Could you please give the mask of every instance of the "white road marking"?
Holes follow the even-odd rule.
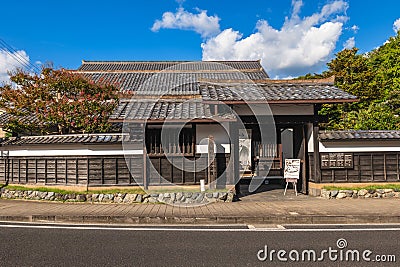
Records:
[[[54,229],[77,230],[94,230],[117,231],[168,231],[191,232],[327,232],[331,232],[370,231],[400,231],[400,227],[382,228],[349,228],[335,229],[329,228],[305,229],[297,228],[299,229],[294,229],[280,228],[259,228],[241,229],[219,228],[177,228],[169,227],[171,228],[155,227],[117,227],[85,226],[49,225],[7,224],[2,224],[0,228],[26,228],[49,229]]]

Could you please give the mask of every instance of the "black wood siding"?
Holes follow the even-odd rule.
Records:
[[[360,182],[400,182],[400,160],[399,162],[400,152],[354,152],[353,157],[354,167],[351,169],[321,169],[321,183],[341,182],[349,182],[353,183]],[[313,154],[309,152],[309,160],[310,176],[313,173]],[[314,177],[311,176],[310,181],[314,182]]]
[[[133,155],[126,159],[122,156],[110,156],[54,157],[13,157],[0,159],[0,183],[4,182],[8,179],[10,183],[25,184],[29,183],[56,184],[65,185],[88,184],[93,186],[98,185],[133,185],[140,184],[142,180],[143,162],[143,155]],[[130,166],[131,172],[129,172],[128,164]]]
[[[149,185],[156,185],[166,183],[168,182],[176,184],[184,184],[188,185],[193,184],[199,184],[203,178],[207,184],[208,183],[207,172],[208,174],[207,161],[207,157],[200,158],[200,155],[189,157],[185,157],[187,163],[182,163],[182,156],[169,156],[168,159],[164,156],[151,156],[150,159],[151,162],[150,171]],[[229,154],[218,154],[217,163],[217,170],[218,176],[222,175],[229,163]],[[177,167],[183,166],[181,165],[185,164],[182,169]],[[164,179],[164,180],[160,178],[160,174]],[[169,160],[176,163],[172,164]]]

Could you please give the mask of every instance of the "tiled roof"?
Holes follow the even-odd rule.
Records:
[[[83,61],[82,65],[77,72],[96,82],[101,81],[112,83],[118,87],[123,95],[158,96],[170,96],[192,98],[201,98],[206,101],[266,101],[320,103],[355,101],[356,97],[345,92],[333,86],[333,80],[318,81],[310,80],[286,80],[282,81],[270,80],[259,61],[202,61],[196,62],[174,61],[146,62],[134,61]]]
[[[211,71],[236,69],[243,71],[251,71],[256,70],[263,71],[260,61],[199,61],[201,62],[191,61],[83,61],[81,66],[78,69],[78,71],[92,71],[96,72],[109,71],[130,71],[134,72],[139,71],[161,71],[167,69],[178,69],[184,71],[202,71],[207,70]],[[264,78],[268,78],[268,75],[264,72]]]
[[[188,73],[179,74],[165,73],[160,73],[156,75],[153,73],[89,73],[91,74],[86,73],[83,76],[92,80],[95,82],[102,81],[116,85],[122,93],[128,94],[155,95],[159,96],[162,95],[178,95],[182,96],[189,95],[198,95],[199,91],[196,77],[199,75]]]
[[[220,81],[245,80],[261,81],[269,78],[267,74],[262,67],[259,61],[206,61],[192,62],[176,61],[170,62],[166,61],[162,62],[108,62],[84,61],[76,72],[95,82],[101,81],[113,84],[120,89],[121,93],[126,94],[138,93],[139,88],[145,87],[141,94],[155,95],[161,92],[164,95],[181,95],[200,94],[197,87],[182,90],[169,90],[181,84],[194,84],[204,80]]]
[[[0,114],[0,126],[1,126],[8,123],[10,120],[19,118],[22,123],[36,123],[38,122],[38,118],[34,115],[29,115],[18,117],[15,116],[4,112]]]
[[[319,131],[319,137],[321,141],[333,141],[354,140],[374,140],[378,139],[383,140],[400,140],[400,131],[390,130],[349,130],[345,131]]]
[[[301,101],[303,100],[308,102],[319,101],[330,101],[339,102],[345,100],[356,100],[356,97],[341,90],[330,84],[324,84],[290,83],[286,82],[284,83],[245,84],[238,84],[234,85],[230,84],[223,85],[205,84],[201,85],[200,89],[203,100],[210,101],[239,101],[243,100],[252,101]]]
[[[58,135],[34,136],[25,136],[17,138],[8,138],[2,141],[1,144],[2,146],[15,145],[26,145],[49,144],[66,144],[77,143],[86,144],[121,143],[123,139],[127,141],[130,135],[118,133],[116,134],[108,133],[102,134],[80,134]]]
[[[100,72],[82,73],[82,76],[95,82],[100,81],[110,83],[116,86],[122,93],[129,94],[141,92],[150,95],[158,94],[163,90],[163,94],[172,95],[200,94],[197,87],[182,91],[173,91],[173,89],[176,85],[192,83],[192,84],[206,80],[216,81],[245,80],[261,80],[265,79],[261,71],[255,72],[248,72],[244,74],[241,72],[231,71],[233,72],[194,72],[174,73],[162,72],[158,73],[136,72]],[[158,89],[162,87],[165,89]]]
[[[110,121],[118,121],[125,120],[129,121],[152,120],[197,120],[195,119],[204,120],[235,120],[235,117],[231,111],[221,112],[217,114],[212,114],[210,105],[203,103],[198,100],[192,100],[183,102],[182,100],[140,100],[134,99],[130,101],[121,101],[114,114],[110,117]]]

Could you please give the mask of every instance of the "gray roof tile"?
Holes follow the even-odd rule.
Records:
[[[115,120],[117,121],[126,120],[130,121],[143,120],[176,120],[199,119],[203,119],[207,120],[211,119],[220,120],[235,120],[235,117],[231,111],[216,114],[212,114],[210,105],[203,103],[199,99],[187,101],[167,99],[153,100],[145,99],[141,100],[137,99],[133,99],[129,101],[121,101],[118,107],[114,113],[110,118],[111,121]]]
[[[114,134],[110,133],[101,133],[97,134],[81,134],[59,135],[31,136],[25,136],[17,138],[8,138],[1,141],[0,143],[2,146],[17,145],[27,145],[50,144],[68,144],[77,143],[88,144],[111,143],[121,143],[123,138],[124,137],[128,137],[128,135],[123,133],[118,133]]]
[[[123,94],[132,94],[134,93],[144,95],[188,95],[199,94],[198,82],[205,80],[222,80],[226,81],[233,80],[261,80],[266,79],[261,71],[256,72],[249,72],[244,74],[240,72],[224,72],[220,73],[210,72],[165,73],[151,73],[139,72],[123,73],[113,72],[109,73],[105,72],[101,73],[82,73],[82,76],[95,82],[103,82],[115,85]]]
[[[243,100],[252,101],[276,101],[321,100],[355,100],[356,97],[341,90],[330,84],[319,84],[295,83],[291,84],[286,82],[284,83],[244,84],[204,84],[200,85],[200,91],[204,100],[209,101],[239,101]]]
[[[206,70],[217,71],[235,69],[243,71],[262,70],[266,79],[268,76],[264,71],[259,61],[83,61],[81,66],[78,69],[78,71],[127,71],[160,71],[168,69],[178,69],[184,71],[202,71]]]
[[[34,115],[28,115],[19,117],[12,115],[4,112],[0,114],[0,125],[2,125],[6,124],[11,120],[19,118],[22,123],[37,123],[39,122],[38,118]]]
[[[392,130],[344,130],[342,131],[320,131],[319,136],[320,140],[325,141],[336,141],[357,140],[377,140],[375,139],[384,140],[400,140],[400,131]]]

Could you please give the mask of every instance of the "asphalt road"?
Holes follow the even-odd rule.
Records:
[[[70,226],[15,224],[2,223],[0,227],[0,266],[167,266],[332,266],[399,266],[400,258],[399,246],[400,234],[400,226],[350,226],[346,227],[328,226],[315,227],[303,226],[291,226],[267,229],[255,228],[247,229],[243,226],[235,227],[174,227],[156,227],[140,226],[136,227]],[[378,262],[377,259],[385,259],[392,262]]]

